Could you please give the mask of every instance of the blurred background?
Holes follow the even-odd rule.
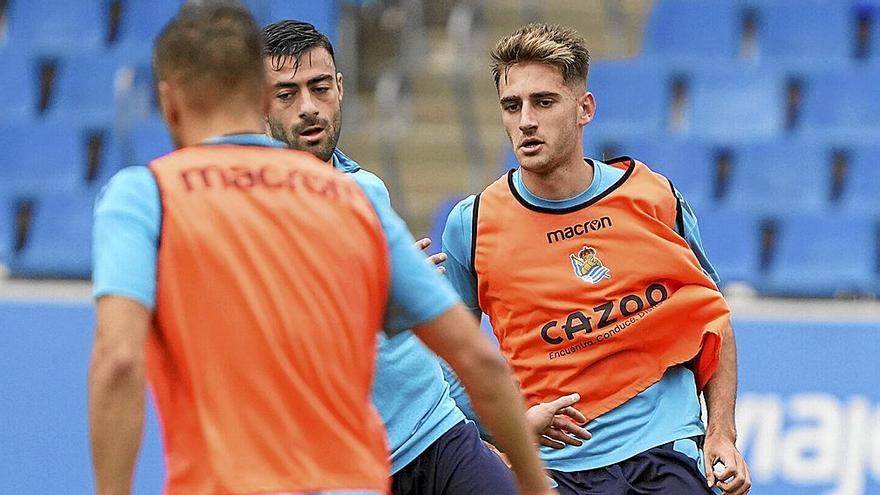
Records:
[[[262,24],[290,17],[311,22],[332,38],[346,86],[341,149],[387,181],[394,203],[417,236],[430,235],[438,245],[447,212],[461,197],[477,192],[516,163],[503,132],[487,55],[496,40],[530,20],[557,22],[579,29],[593,53],[588,86],[596,96],[599,111],[583,137],[590,157],[634,156],[671,178],[696,211],[707,253],[717,269],[734,312],[740,358],[739,441],[751,465],[756,494],[880,494],[880,303],[880,121],[880,0],[467,0],[456,1],[252,0],[247,2]],[[86,370],[94,325],[89,296],[91,214],[95,196],[113,173],[126,165],[142,165],[172,149],[154,100],[148,60],[153,38],[179,7],[181,0],[0,0],[0,494],[89,494],[92,485],[86,424]],[[158,426],[151,410],[137,478],[137,494],[159,493],[163,474]]]

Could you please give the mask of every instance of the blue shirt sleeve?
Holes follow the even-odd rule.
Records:
[[[387,334],[392,335],[430,321],[438,317],[460,301],[445,278],[437,274],[424,255],[415,246],[415,240],[409,231],[405,223],[392,208],[387,190],[383,182],[375,175],[364,170],[359,170],[351,174],[367,195],[377,213],[386,235],[390,253],[391,267],[391,285],[384,329]]]
[[[459,295],[467,308],[479,318],[481,314],[477,297],[476,276],[472,271],[473,215],[475,196],[470,196],[457,204],[450,212],[442,236],[442,245],[448,258],[444,265],[446,269],[446,275],[453,287]]]
[[[720,277],[708,258],[702,245],[701,237],[696,215],[687,201],[679,191],[675,188],[675,193],[681,203],[682,213],[682,227],[685,232],[678,232],[688,243],[698,260],[703,270],[714,282],[718,287],[720,283]]]
[[[157,185],[150,171],[145,167],[129,167],[116,174],[102,191],[97,200],[94,213],[93,240],[93,294],[96,298],[106,295],[117,295],[131,298],[152,310],[155,305],[156,279],[156,265],[161,219],[161,204]]]

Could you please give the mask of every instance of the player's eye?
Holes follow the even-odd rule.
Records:
[[[520,108],[520,104],[516,102],[511,102],[507,103],[504,103],[502,106],[503,110],[507,112],[515,112],[519,110]]]
[[[323,87],[317,87],[313,89],[314,92],[318,94],[324,94],[330,91],[330,89],[329,87],[325,87],[321,86]]]
[[[281,101],[288,101],[293,98],[293,94],[289,92],[284,92],[282,93],[278,93],[275,98]]]
[[[545,99],[543,100],[539,100],[538,105],[543,108],[548,108],[553,105],[554,101],[549,99]]]

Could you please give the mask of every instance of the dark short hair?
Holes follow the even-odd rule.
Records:
[[[171,79],[193,93],[210,97],[245,91],[254,91],[254,96],[260,98],[265,78],[262,65],[262,34],[250,12],[237,1],[226,0],[189,1],[162,31],[154,44],[153,57],[154,76],[157,81]]]
[[[327,36],[316,29],[314,25],[306,22],[293,20],[284,20],[266,26],[263,31],[264,48],[263,57],[271,57],[272,68],[278,70],[291,58],[295,59],[297,65],[302,54],[314,48],[326,48],[335,66],[335,56],[332,44]]]

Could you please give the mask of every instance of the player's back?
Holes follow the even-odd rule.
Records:
[[[305,153],[270,148],[227,145],[186,147],[149,165],[158,182],[162,204],[162,224],[159,248],[156,320],[148,351],[148,370],[162,420],[168,461],[168,493],[256,493],[348,489],[384,491],[388,470],[381,423],[369,403],[376,334],[382,323],[389,278],[387,244],[372,206],[354,182]]]

